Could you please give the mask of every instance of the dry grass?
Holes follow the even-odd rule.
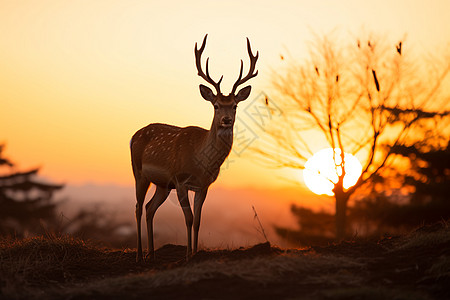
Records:
[[[19,240],[4,239],[0,241],[0,266],[1,294],[10,296],[27,295],[27,290],[37,293],[44,281],[49,286],[59,286],[64,283],[82,281],[92,278],[99,278],[119,273],[123,265],[133,263],[134,254],[128,254],[124,251],[112,251],[98,247],[92,243],[65,236],[63,237],[41,237]]]
[[[105,249],[78,239],[67,237],[38,238],[21,240],[0,240],[0,299],[142,299],[151,295],[153,299],[179,298],[188,299],[233,299],[262,298],[295,299],[442,299],[450,297],[449,287],[450,279],[450,232],[445,224],[419,229],[404,237],[381,240],[377,243],[366,241],[356,241],[305,250],[283,250],[272,247],[267,242],[248,249],[202,251],[189,262],[184,262],[185,247],[168,245],[157,250],[158,259],[155,263],[135,264],[135,251]]]
[[[236,261],[207,261],[188,265],[184,267],[165,271],[144,273],[128,277],[126,281],[121,278],[107,279],[102,282],[97,282],[86,287],[84,292],[91,293],[99,287],[113,286],[117,291],[137,286],[149,288],[157,288],[171,286],[186,286],[202,281],[217,278],[223,278],[236,279],[259,284],[282,284],[293,279],[298,284],[320,284],[326,281],[329,285],[338,286],[344,284],[357,284],[361,282],[361,278],[355,276],[354,270],[360,270],[364,265],[351,259],[342,257],[321,257],[309,255],[299,257],[281,255],[276,257],[255,258]],[[318,269],[323,271],[322,275],[317,273]]]

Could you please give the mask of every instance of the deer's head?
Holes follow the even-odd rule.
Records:
[[[201,62],[201,56],[206,44],[207,35],[205,35],[202,45],[198,50],[196,42],[195,47],[195,55],[198,74],[215,88],[216,92],[215,94],[210,88],[200,83],[200,92],[203,98],[211,103],[214,107],[214,118],[213,123],[220,129],[232,129],[234,125],[237,106],[238,103],[247,99],[251,91],[251,86],[247,86],[241,89],[236,94],[237,87],[257,75],[258,71],[255,72],[255,68],[259,53],[257,52],[255,56],[252,53],[249,39],[247,37],[247,47],[250,58],[250,66],[248,74],[242,79],[243,65],[242,59],[239,77],[233,86],[231,93],[225,96],[220,90],[220,84],[223,78],[223,75],[217,83],[210,77],[208,67],[209,57],[206,61],[206,74],[202,71]]]

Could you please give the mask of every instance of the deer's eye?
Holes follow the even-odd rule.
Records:
[[[220,109],[219,108],[219,107],[216,103],[214,106],[215,111],[216,110]]]
[[[237,105],[234,105],[233,108],[235,111],[237,109]]]

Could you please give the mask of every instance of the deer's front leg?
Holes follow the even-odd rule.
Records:
[[[188,260],[192,254],[192,232],[193,216],[188,197],[188,189],[183,185],[181,185],[176,187],[178,199],[179,201],[185,217],[186,226],[187,230],[187,250],[186,259]]]
[[[194,230],[193,253],[195,254],[197,251],[198,240],[199,226],[200,228],[201,213],[202,207],[207,195],[208,188],[204,188],[206,189],[199,191],[195,193],[194,204],[194,224],[193,222]]]

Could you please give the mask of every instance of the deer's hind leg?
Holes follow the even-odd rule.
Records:
[[[144,203],[145,197],[146,194],[150,185],[150,181],[146,180],[145,179],[141,177],[142,178],[136,178],[136,210],[135,210],[137,229],[137,255],[136,260],[139,262],[143,260],[142,244],[141,235],[141,223],[143,203]]]
[[[194,216],[193,227],[194,231],[193,250],[193,255],[197,252],[199,228],[200,226],[201,213],[203,204],[206,198],[208,188],[205,188],[205,189],[198,191],[195,193],[194,202]]]
[[[156,190],[152,198],[146,205],[146,218],[147,224],[148,246],[148,252],[147,257],[151,260],[155,259],[154,249],[153,230],[153,219],[156,211],[160,206],[167,198],[170,192],[170,189],[160,186],[156,186]]]
[[[192,254],[192,234],[193,216],[189,201],[188,194],[188,190],[185,186],[181,185],[180,185],[176,187],[178,199],[184,214],[187,232],[187,246],[186,261],[187,259],[188,261]]]

